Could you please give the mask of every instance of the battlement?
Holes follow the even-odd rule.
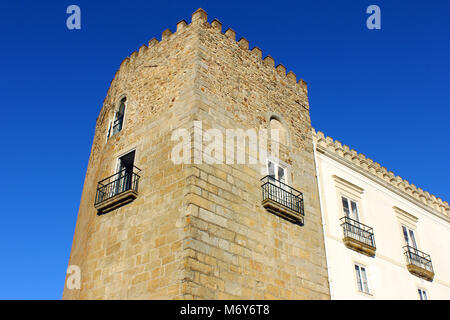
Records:
[[[397,176],[391,171],[389,171],[378,163],[367,157],[363,154],[359,153],[338,141],[330,137],[326,137],[323,132],[312,129],[313,138],[319,151],[333,155],[370,175],[377,180],[381,180],[402,193],[402,194],[414,199],[420,203],[426,206],[434,212],[443,216],[448,220],[450,217],[450,207],[448,203],[424,190],[415,186],[399,176]]]
[[[207,18],[207,14],[201,7],[192,14],[191,20],[191,24],[189,24],[184,20],[182,20],[176,24],[176,32],[172,33],[171,29],[165,29],[162,33],[160,42],[156,38],[152,38],[147,45],[142,45],[139,50],[135,51],[128,57],[123,60],[118,71],[123,68],[125,68],[130,64],[137,63],[140,57],[143,57],[149,48],[156,46],[161,42],[169,41],[171,37],[188,29],[192,25],[198,25],[212,28],[212,30],[222,33],[222,35],[232,40],[243,50],[249,51],[254,55],[259,58],[263,65],[272,67],[276,73],[285,78],[288,83],[294,84],[306,94],[307,94],[307,83],[302,79],[297,80],[297,75],[292,71],[285,72],[288,70],[282,64],[278,64],[275,68],[275,61],[269,54],[262,60],[262,53],[261,49],[255,46],[250,50],[250,46],[249,41],[243,37],[236,41],[236,33],[233,29],[229,28],[224,32],[222,32],[222,24],[217,18],[208,23]]]

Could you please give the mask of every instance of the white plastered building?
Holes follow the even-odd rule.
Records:
[[[313,130],[316,166],[323,223],[330,287],[332,299],[450,299],[450,209],[448,203],[426,192],[392,173],[385,168],[337,141]]]

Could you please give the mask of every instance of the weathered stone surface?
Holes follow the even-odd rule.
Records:
[[[248,51],[248,41],[236,42],[234,30],[221,33],[218,21],[212,26],[207,23],[205,11],[195,12],[191,24],[180,23],[173,35],[166,32],[161,42],[152,41],[148,49],[124,61],[112,82],[98,119],[81,201],[69,265],[80,265],[82,273],[82,290],[64,290],[63,299],[329,299],[329,294],[323,238],[314,168],[312,137],[306,90],[285,74],[285,68],[274,69],[273,59],[269,58],[263,63],[260,50]],[[306,210],[305,225],[301,227],[268,212],[261,204],[261,165],[215,164],[188,164],[176,165],[170,160],[171,150],[177,142],[171,140],[172,130],[185,127],[193,134],[193,120],[201,120],[204,128],[233,129],[268,128],[270,115],[281,117],[289,133],[289,144],[281,148],[280,159],[290,165],[289,180],[293,187],[303,192]],[[117,158],[132,149],[136,150],[135,164],[142,170],[137,199],[105,215],[97,216],[94,205],[97,182],[113,173]],[[128,98],[123,130],[107,140],[108,126],[123,95]]]

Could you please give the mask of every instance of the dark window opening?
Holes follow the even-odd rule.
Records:
[[[125,112],[125,107],[126,98],[123,98],[120,103],[119,109],[118,110],[115,114],[113,123],[112,124],[112,135],[113,135],[121,131],[123,127],[123,123]],[[109,136],[110,131],[109,129],[108,138]]]
[[[135,155],[135,151],[133,151],[119,158],[118,177],[120,183],[116,184],[119,189],[117,193],[123,192],[121,191],[129,190],[131,187],[132,176],[134,164]]]
[[[95,205],[100,214],[114,209],[133,200],[137,197],[140,169],[134,165],[135,157],[135,150],[117,159],[118,163],[116,173],[109,177],[100,181],[98,184]]]

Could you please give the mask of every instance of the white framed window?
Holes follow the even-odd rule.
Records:
[[[415,235],[413,230],[403,225],[402,224],[402,229],[404,238],[406,245],[407,245],[415,249],[419,249],[418,248]]]
[[[349,218],[359,222],[359,218],[358,205],[357,201],[352,200],[349,198],[341,195],[342,205],[345,216]]]
[[[428,298],[426,290],[420,289],[419,287],[418,292],[420,300],[428,300]]]
[[[270,159],[269,161],[268,159],[268,174],[271,178],[279,181],[285,184],[288,184],[287,177],[287,171],[286,167],[275,161]]]
[[[358,264],[354,265],[356,275],[357,287],[359,291],[368,294],[370,293],[369,288],[367,272],[366,267]]]
[[[338,176],[333,175],[333,179],[334,179],[337,191],[337,196],[336,200],[339,207],[337,209],[343,211],[343,216],[359,222],[363,216],[363,199],[364,189],[353,183]]]

